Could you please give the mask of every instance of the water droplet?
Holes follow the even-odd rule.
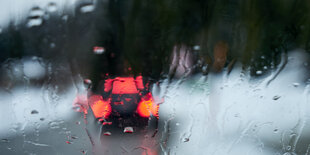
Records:
[[[292,152],[286,152],[282,155],[298,155],[296,153]]]
[[[258,70],[259,71],[256,71],[257,76],[258,75],[262,74],[262,71]]]
[[[31,79],[39,79],[43,78],[46,74],[46,70],[45,65],[40,58],[36,57],[32,57],[31,59],[26,59],[23,63],[23,71],[26,77],[30,78]]]
[[[49,125],[51,129],[55,129],[60,128],[59,123],[57,122],[50,122]]]
[[[291,133],[290,136],[290,138],[296,137],[298,135],[295,133]]]
[[[290,151],[291,150],[291,146],[287,146],[287,150]]]
[[[87,13],[92,12],[95,8],[96,7],[92,4],[89,4],[82,6],[80,9],[81,12],[83,13]]]
[[[89,79],[84,79],[84,86],[89,89],[91,87],[92,81]]]
[[[111,132],[104,132],[104,135],[109,136],[111,136]]]
[[[91,84],[93,82],[89,79],[84,79],[84,83],[87,84]]]
[[[265,59],[265,56],[261,56],[261,59]]]
[[[277,127],[276,129],[273,130],[275,134],[276,133],[278,132],[278,131]]]
[[[103,122],[102,125],[112,125],[112,122]]]
[[[28,29],[29,28],[37,26],[39,26],[43,23],[43,19],[39,17],[35,17],[37,18],[30,18],[27,24]]]
[[[198,45],[196,45],[192,47],[194,48],[192,49],[196,50],[200,50],[200,46]]]
[[[28,28],[36,26],[40,26],[43,22],[42,16],[44,15],[44,11],[39,7],[33,7],[30,12],[29,14],[27,26]]]
[[[94,48],[93,46],[93,52],[96,54],[100,54],[104,53],[105,50],[104,47],[95,46]]]
[[[40,113],[36,110],[33,110],[32,109],[31,114],[37,114]]]
[[[180,124],[181,123],[176,123],[176,126],[179,126]]]
[[[304,66],[308,66],[308,63],[306,62],[305,61]]]
[[[10,142],[9,141],[8,139],[1,139],[1,142],[6,143]]]
[[[188,142],[189,140],[189,138],[185,138],[184,137],[183,142]]]
[[[207,66],[206,65],[202,67],[202,72],[206,73],[207,71]]]
[[[50,2],[47,7],[47,10],[50,12],[55,12],[57,10],[57,6],[56,3],[52,2]]]
[[[37,7],[33,7],[30,12],[29,15],[29,17],[34,17],[39,16],[40,17],[44,15],[44,12],[40,7],[36,6]]]
[[[78,139],[78,137],[76,136],[71,136],[72,139]]]
[[[124,133],[133,133],[134,132],[133,127],[125,127],[124,129]]]
[[[62,20],[67,21],[68,19],[68,15],[64,15],[63,17],[62,15]]]
[[[263,69],[267,70],[269,68],[266,66],[264,66]]]
[[[297,87],[301,84],[297,83],[293,83],[294,88],[295,87]]]
[[[44,121],[45,119],[44,118],[40,118],[40,121]]]
[[[277,95],[273,97],[273,100],[277,100],[282,96],[280,96]]]
[[[50,43],[50,48],[55,48],[56,46],[56,44],[54,43]]]

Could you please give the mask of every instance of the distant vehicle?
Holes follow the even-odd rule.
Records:
[[[113,124],[113,126],[117,125],[119,127],[127,127],[132,126],[137,127],[146,126],[150,117],[158,118],[158,110],[159,106],[154,103],[153,95],[144,87],[142,76],[137,76],[136,78],[132,77],[119,77],[106,79],[104,85],[104,93],[101,95],[93,95],[89,97],[88,102],[90,106],[95,117],[104,125],[109,125]]]

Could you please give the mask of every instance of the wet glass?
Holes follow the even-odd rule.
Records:
[[[189,154],[238,155],[242,154],[255,155],[310,155],[309,95],[310,89],[309,72],[310,2],[303,0],[282,1],[278,0],[229,0],[225,1],[161,0],[152,1],[132,0],[40,0],[23,1],[0,1],[0,154],[12,155],[19,154],[41,155],[68,154],[119,155],[150,155]]]

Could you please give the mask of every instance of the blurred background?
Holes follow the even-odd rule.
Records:
[[[125,154],[134,155],[145,154],[158,155],[163,154],[262,155],[310,155],[310,121],[309,88],[310,1],[304,0],[119,0],[46,0],[10,1],[0,0],[0,150],[1,154],[15,155],[26,154],[34,155],[47,154]],[[158,132],[148,125],[146,130],[126,134],[116,129],[109,129],[110,135],[100,135],[106,129],[96,122],[91,111],[86,115],[75,111],[74,104],[76,97],[82,94],[103,92],[102,83],[108,76],[117,76],[142,75],[155,99],[160,105],[159,111]],[[90,80],[91,86],[85,86],[85,80]]]

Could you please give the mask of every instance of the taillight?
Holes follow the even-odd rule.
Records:
[[[96,118],[100,118],[105,117],[103,118],[107,119],[111,113],[112,109],[111,110],[110,99],[106,100],[103,100],[102,96],[98,95],[94,95],[89,98],[89,104],[92,110],[94,115]]]
[[[151,114],[156,117],[158,118],[158,115],[159,105],[157,105],[153,102],[153,98],[151,94],[152,93],[148,93],[144,98],[143,96],[137,108],[137,113],[142,117],[150,117]]]

